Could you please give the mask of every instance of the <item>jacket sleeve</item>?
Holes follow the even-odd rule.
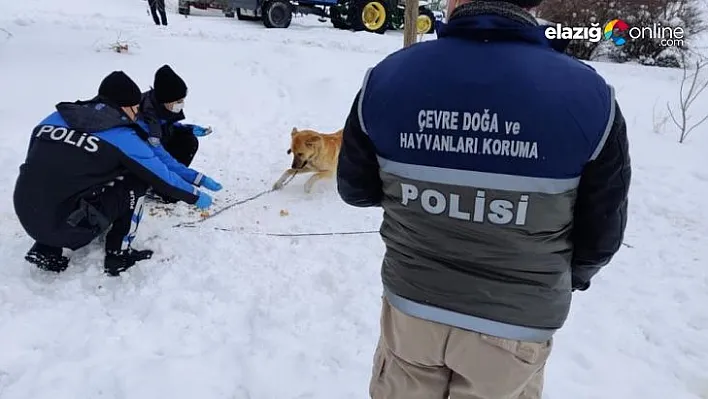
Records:
[[[164,148],[159,139],[156,139],[154,136],[147,139],[153,152],[167,167],[171,171],[178,175],[187,182],[196,185],[200,187],[203,176],[203,174],[187,167],[181,163],[174,159],[174,157]],[[144,130],[148,129],[148,122],[146,119],[138,121],[138,125]]]
[[[203,174],[186,166],[174,159],[174,157],[160,144],[150,146],[154,153],[159,159],[159,160],[165,164],[169,170],[177,174],[185,181],[197,186],[201,185],[203,177]]]
[[[375,146],[363,130],[359,115],[359,105],[361,90],[356,96],[349,114],[343,132],[343,138],[338,160],[337,177],[338,192],[343,201],[352,206],[365,207],[380,206],[383,195],[381,179],[379,173],[379,167]]]
[[[149,144],[139,138],[133,130],[128,128],[110,130],[95,134],[102,140],[117,148],[123,155],[123,164],[127,169],[152,186],[159,192],[190,204],[196,203],[199,195],[198,189],[187,182],[165,165],[154,152]]]
[[[583,291],[589,288],[592,277],[599,272],[601,268],[608,264],[622,245],[627,221],[628,193],[631,177],[631,169],[625,120],[618,105],[615,101],[615,115],[608,136],[597,158],[591,161],[585,166],[580,180],[574,214],[574,224],[572,238],[574,249],[572,260],[572,288]]]

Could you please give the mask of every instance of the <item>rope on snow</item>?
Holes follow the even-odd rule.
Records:
[[[277,190],[272,188],[267,190],[262,191],[250,197],[244,199],[229,203],[221,208],[217,209],[216,211],[212,212],[198,220],[194,221],[186,222],[182,222],[177,224],[173,226],[174,228],[187,227],[194,227],[198,224],[203,222],[216,216],[227,210],[239,205],[252,201],[262,196],[270,193]],[[290,176],[287,180],[283,182],[283,186],[287,185],[297,174],[297,172]]]
[[[279,237],[303,237],[326,236],[362,235],[373,234],[378,234],[379,230],[346,231],[330,232],[321,232],[299,233],[277,233],[265,232],[241,231],[241,229],[220,227],[212,227],[212,229],[217,231],[232,232],[239,234],[248,235]],[[635,248],[631,245],[623,242],[622,245],[629,248]],[[197,227],[192,225],[182,227]]]
[[[241,231],[240,229],[219,227],[212,227],[212,229],[218,231],[233,232],[238,234],[263,236],[278,237],[301,237],[324,236],[332,236],[355,235],[378,234],[378,230],[347,231],[329,232],[294,233],[279,233],[265,232]],[[183,227],[197,227],[193,225]]]
[[[234,228],[212,227],[213,230],[229,232],[234,232],[240,234],[279,237],[303,237],[326,236],[358,235],[375,234],[379,234],[378,230],[351,231],[329,232],[297,233],[281,233],[259,232],[246,232],[240,231]],[[250,197],[230,203],[203,217],[199,220],[179,223],[172,227],[179,228],[183,227],[192,228],[203,222],[216,216],[227,210],[239,205],[255,200],[262,196],[277,190],[272,188],[260,192]],[[292,181],[297,174],[296,172],[283,182],[283,187]],[[635,248],[632,246],[622,241],[622,245],[629,248]]]

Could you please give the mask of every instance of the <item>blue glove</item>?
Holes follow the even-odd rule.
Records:
[[[207,209],[211,205],[213,200],[212,199],[209,195],[205,193],[200,191],[199,194],[197,202],[195,204],[196,207],[203,210],[203,209]]]
[[[194,124],[192,130],[194,135],[198,137],[203,137],[208,135],[212,133],[212,131],[211,127],[205,128]]]
[[[203,176],[201,183],[201,186],[211,191],[218,191],[222,189],[222,185],[211,178],[207,176]]]

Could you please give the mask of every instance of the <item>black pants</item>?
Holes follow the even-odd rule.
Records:
[[[175,129],[168,137],[163,138],[161,142],[166,151],[170,154],[179,162],[188,167],[192,162],[198,150],[199,145],[198,138],[188,129]]]
[[[78,206],[78,210],[69,217],[66,231],[59,235],[63,238],[53,240],[55,247],[58,242],[63,248],[77,249],[87,245],[99,235],[108,229],[105,245],[106,251],[118,251],[128,249],[135,236],[142,217],[144,196],[149,185],[133,175],[127,175],[105,186],[98,187],[87,194]],[[52,244],[39,242],[41,244]]]
[[[196,154],[199,145],[197,137],[193,135],[191,131],[183,130],[175,130],[170,136],[162,139],[162,144],[166,151],[177,161],[188,167],[192,162]],[[162,194],[164,193],[157,192],[165,203],[175,203],[179,201],[172,197]]]
[[[156,25],[167,25],[167,19],[165,7],[165,0],[149,0],[149,5],[152,17]],[[161,22],[158,17],[158,12],[161,19]]]

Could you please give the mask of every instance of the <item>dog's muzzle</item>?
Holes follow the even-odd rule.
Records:
[[[308,161],[306,160],[299,164],[295,161],[297,160],[293,160],[291,167],[293,169],[302,169],[307,165]]]

